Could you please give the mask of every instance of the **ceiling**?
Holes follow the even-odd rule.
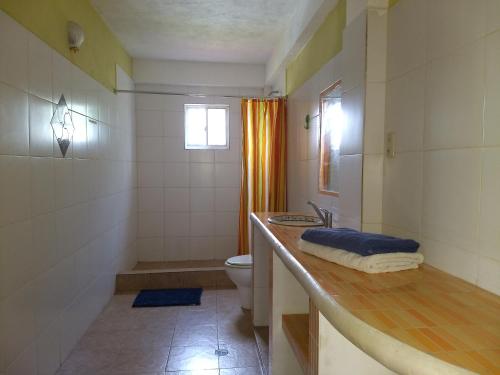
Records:
[[[91,0],[94,6],[123,44],[132,57],[137,58],[244,63],[265,63],[271,55],[273,47],[277,44],[287,29],[298,4],[307,0]]]

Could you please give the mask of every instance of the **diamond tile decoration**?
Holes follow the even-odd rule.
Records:
[[[71,142],[73,135],[75,129],[72,121],[71,114],[67,105],[64,95],[61,95],[51,120],[51,125],[59,146],[64,158]]]

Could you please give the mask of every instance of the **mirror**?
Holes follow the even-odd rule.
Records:
[[[320,113],[320,158],[319,185],[319,189],[320,193],[337,196],[339,195],[339,178],[340,148],[341,140],[344,123],[344,117],[342,109],[342,92],[341,81],[337,81],[326,89],[321,92],[319,105]]]

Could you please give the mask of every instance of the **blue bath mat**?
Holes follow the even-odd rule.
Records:
[[[202,288],[180,288],[178,289],[165,289],[145,290],[141,290],[134,301],[133,307],[150,307],[173,306],[177,306],[200,305],[200,300],[202,292]]]

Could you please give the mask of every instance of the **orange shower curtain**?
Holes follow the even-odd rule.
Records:
[[[242,178],[240,200],[239,235],[239,254],[249,254],[249,229],[250,225],[249,216],[251,212],[259,212],[266,211],[273,212],[286,211],[286,157],[287,153],[286,144],[286,98],[278,98],[274,99],[242,99],[241,110],[243,131],[242,150]]]

